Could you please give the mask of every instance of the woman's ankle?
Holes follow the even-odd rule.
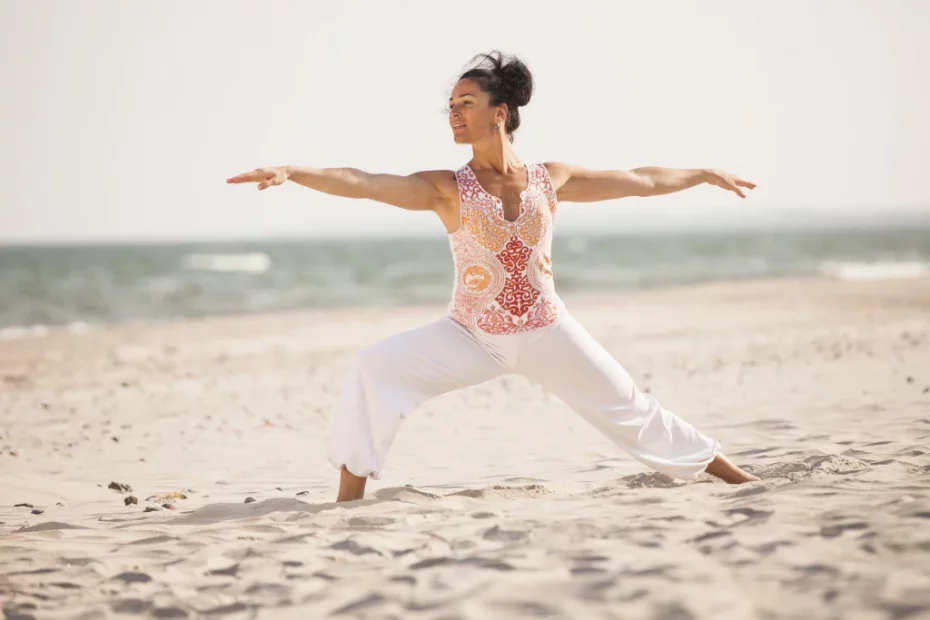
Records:
[[[363,499],[367,477],[362,477],[356,476],[350,472],[343,466],[340,473],[340,482],[336,502],[351,501]]]

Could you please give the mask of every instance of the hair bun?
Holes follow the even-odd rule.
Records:
[[[506,56],[497,49],[489,53],[476,55],[471,61],[480,60],[473,70],[465,73],[462,77],[471,77],[482,71],[488,72],[498,83],[498,92],[507,103],[519,107],[527,105],[531,99],[533,88],[532,74],[526,64],[514,56]]]
[[[499,76],[504,87],[513,103],[518,106],[524,106],[528,104],[532,96],[533,88],[532,74],[526,65],[518,59],[512,57],[502,61],[495,71]]]

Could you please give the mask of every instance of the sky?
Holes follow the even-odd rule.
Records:
[[[708,186],[664,197],[561,206],[558,226],[579,230],[715,229],[738,223],[762,226],[819,222],[885,222],[895,217],[930,217],[930,185],[925,181],[930,141],[930,3],[926,0],[785,0],[778,3],[740,0],[577,0],[548,4],[537,0],[446,2],[431,0],[302,1],[188,0],[0,0],[0,78],[4,87],[0,105],[0,243],[112,242],[364,235],[442,235],[443,228],[433,213],[414,213],[375,203],[331,197],[292,184],[267,191],[225,184],[226,177],[258,167],[289,164],[407,174],[422,169],[458,168],[470,159],[470,147],[454,144],[443,107],[456,79],[473,55],[495,49],[520,56],[534,73],[536,88],[514,146],[526,161],[563,161],[592,168],[617,169],[651,166],[722,168],[759,183],[747,200]]]

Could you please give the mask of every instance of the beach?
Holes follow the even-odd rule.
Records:
[[[404,421],[381,480],[369,480],[367,500],[335,505],[338,474],[325,459],[328,416],[357,348],[442,315],[441,305],[376,308],[329,308],[134,324],[74,333],[56,331],[0,341],[0,597],[6,618],[212,617],[237,618],[653,618],[658,619],[845,618],[865,620],[930,617],[930,278],[845,281],[815,276],[716,283],[565,296],[572,313],[661,404],[721,441],[726,455],[763,481],[732,487],[706,476],[688,483],[647,471],[558,401],[521,377],[509,376],[433,399]]]

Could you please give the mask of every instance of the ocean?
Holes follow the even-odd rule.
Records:
[[[14,338],[43,333],[57,327],[79,332],[101,325],[307,308],[448,303],[452,286],[452,259],[446,238],[345,239],[191,243],[164,245],[0,246],[0,338]],[[688,283],[818,275],[846,279],[892,278],[930,275],[930,228],[893,230],[667,234],[629,235],[557,235],[552,249],[556,289],[563,294],[665,287]]]

